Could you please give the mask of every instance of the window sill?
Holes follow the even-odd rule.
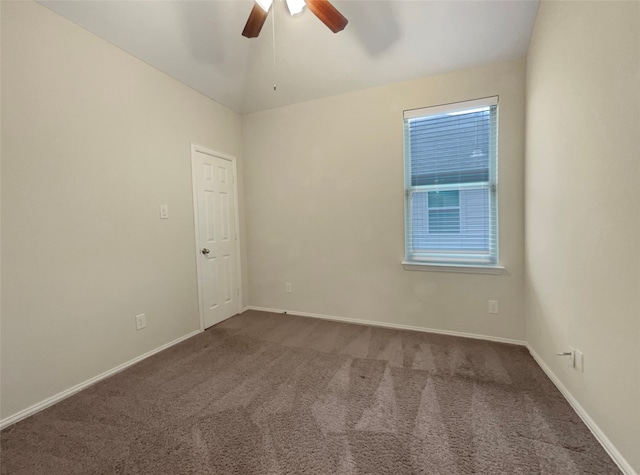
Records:
[[[502,274],[505,270],[504,266],[474,265],[439,264],[431,263],[409,262],[403,260],[402,265],[405,270],[412,271],[443,272],[471,273],[476,274],[490,274],[497,275]]]

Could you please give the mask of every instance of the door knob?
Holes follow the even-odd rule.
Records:
[[[210,250],[206,248],[203,248],[201,252],[202,252],[203,255],[208,255],[210,252]]]

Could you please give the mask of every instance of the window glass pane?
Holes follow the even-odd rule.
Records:
[[[449,191],[444,191],[428,192],[428,198],[429,208],[459,207],[459,192],[456,190],[451,190]]]
[[[435,233],[439,234],[446,233],[460,233],[460,209],[435,210],[429,209],[429,234]]]
[[[452,115],[440,115],[409,120],[410,127],[411,165],[411,186],[489,181],[490,110]]]

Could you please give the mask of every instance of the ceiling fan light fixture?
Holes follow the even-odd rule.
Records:
[[[258,5],[266,12],[268,12],[272,6],[273,0],[255,0]]]
[[[323,23],[334,33],[341,31],[347,26],[348,20],[331,4],[329,0],[286,0],[287,6],[292,16],[299,14],[304,10],[305,6]],[[273,4],[273,0],[255,0],[251,12],[243,30],[242,35],[247,38],[253,38],[258,37]]]
[[[305,0],[286,0],[286,3],[289,11],[292,16],[300,14],[304,9],[306,5],[306,4]]]

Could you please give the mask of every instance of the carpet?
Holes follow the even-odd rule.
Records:
[[[442,335],[333,322],[283,314],[247,311],[152,357],[2,431],[0,439],[2,474],[512,474],[616,474],[620,471],[524,347]]]

